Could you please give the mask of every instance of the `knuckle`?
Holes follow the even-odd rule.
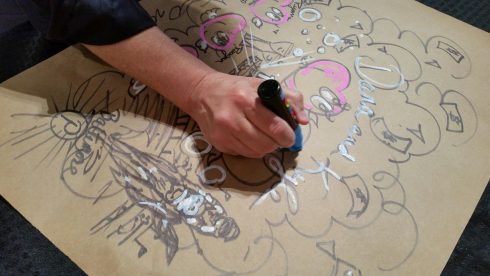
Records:
[[[221,128],[230,128],[233,124],[231,117],[228,113],[224,112],[221,113],[215,116],[214,121],[217,126]]]
[[[249,90],[245,89],[241,89],[234,93],[234,101],[236,105],[242,108],[246,109],[255,106],[256,95]]]
[[[233,96],[235,102],[241,105],[245,104],[249,99],[249,96],[247,92],[246,94],[246,91],[242,89],[238,89],[234,91]]]

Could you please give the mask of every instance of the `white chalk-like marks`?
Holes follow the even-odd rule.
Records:
[[[145,202],[143,201],[138,203],[141,205],[148,206],[154,208],[156,210],[161,212],[162,214],[167,215],[167,211],[164,209],[163,208],[160,202],[156,203],[152,202]]]
[[[303,49],[299,48],[295,48],[293,51],[293,55],[296,57],[300,57],[304,55],[304,53]]]
[[[265,158],[267,158],[266,162],[269,168],[280,176],[281,179],[280,182],[267,192],[262,195],[252,204],[250,208],[252,208],[263,203],[268,197],[272,198],[275,202],[280,200],[280,196],[277,191],[278,189],[282,189],[285,191],[287,198],[289,211],[294,214],[298,212],[299,206],[297,198],[297,193],[294,187],[298,185],[298,181],[293,177],[288,176],[284,171],[284,169],[279,159],[274,156],[270,155]]]
[[[359,116],[364,115],[370,118],[371,118],[375,115],[374,110],[369,106],[371,105],[375,105],[375,100],[371,93],[375,91],[375,87],[370,83],[367,81],[363,80],[359,80],[358,84],[359,86],[359,90],[361,98],[356,111],[355,114],[356,121],[359,122]]]
[[[334,171],[325,163],[322,163],[313,158],[312,158],[314,162],[318,164],[319,167],[315,169],[303,169],[299,168],[295,170],[295,173],[303,178],[302,174],[321,174],[323,185],[326,192],[328,192],[330,189],[328,182],[328,175],[332,176],[336,179],[340,181],[341,177]]]
[[[212,146],[205,138],[202,132],[199,131],[191,134],[184,139],[181,144],[181,148],[184,152],[190,156],[197,157],[199,157],[210,152],[212,150]],[[206,146],[202,149],[197,148],[196,143],[196,141],[202,141],[205,145]]]
[[[203,232],[206,233],[210,233],[214,232],[216,228],[213,226],[203,226],[199,229]]]
[[[220,214],[222,214],[224,210],[223,209],[220,205],[214,205],[215,210]]]
[[[188,195],[187,197],[188,192],[187,188],[181,195],[180,197],[176,199],[173,203],[178,211],[182,211],[185,215],[192,216],[196,215],[198,213],[201,206],[204,202],[204,196],[200,195],[201,194],[193,195]]]
[[[149,169],[149,172],[152,174],[156,174],[158,171],[159,170],[155,167],[153,167]]]
[[[331,47],[334,47],[339,43],[341,42],[341,38],[338,34],[330,32],[324,35],[322,42],[325,46]]]
[[[142,179],[147,180],[148,180],[148,177],[146,173],[142,167],[137,167],[137,170],[140,175]]]
[[[304,8],[299,11],[299,15],[298,15],[301,20],[305,22],[315,22],[321,19],[322,18],[322,14],[317,9],[311,8],[307,7],[309,8]]]
[[[172,204],[175,205],[176,205],[182,201],[187,195],[188,191],[186,188],[179,197],[174,200]]]
[[[205,185],[213,185],[217,184],[222,183],[226,180],[227,175],[226,171],[222,166],[216,165],[211,165],[201,170],[197,173],[197,175],[201,183]],[[218,174],[218,176],[214,178],[211,178],[206,175],[211,173],[214,172]]]
[[[367,81],[377,88],[390,90],[399,89],[405,81],[404,75],[403,75],[398,67],[391,65],[388,67],[384,67],[365,64],[360,61],[364,58],[371,58],[364,56],[358,56],[355,61],[355,69],[358,75],[363,79]],[[370,77],[365,73],[364,74],[364,69],[371,70],[387,72],[392,73],[396,73],[399,78],[397,82],[391,83],[384,83],[376,80]]]
[[[276,67],[280,67],[292,65],[301,64],[307,62],[312,61],[315,59],[313,58],[308,58],[300,60],[299,61],[284,63],[265,64],[262,64],[261,67],[262,69]]]

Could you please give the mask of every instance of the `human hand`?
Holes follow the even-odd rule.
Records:
[[[263,106],[257,94],[257,89],[262,80],[254,78],[235,76],[217,72],[213,72],[205,76],[194,89],[187,105],[187,111],[199,125],[206,139],[221,152],[233,155],[240,155],[252,158],[260,158],[280,147],[285,148],[292,146],[295,141],[294,131],[285,121]],[[304,110],[303,97],[301,93],[285,91],[288,99],[295,113],[298,124],[308,124],[308,119]]]

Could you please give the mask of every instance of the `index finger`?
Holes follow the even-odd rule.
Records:
[[[286,121],[281,118],[268,109],[263,105],[258,97],[256,97],[255,102],[254,108],[245,110],[245,114],[247,118],[251,123],[274,141],[279,145],[286,148],[292,146],[295,142],[295,135],[293,130]]]

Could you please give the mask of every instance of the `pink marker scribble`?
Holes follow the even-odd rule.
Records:
[[[334,61],[326,60],[321,60],[312,63],[297,72],[297,73],[286,80],[286,84],[290,89],[297,90],[295,79],[294,80],[295,75],[299,75],[304,77],[308,77],[313,71],[321,71],[326,79],[330,80],[334,84],[333,91],[337,97],[339,102],[339,106],[334,106],[332,111],[334,115],[340,114],[343,110],[342,106],[344,106],[347,102],[346,97],[343,92],[350,84],[350,74],[346,67],[343,65]]]
[[[250,9],[253,14],[264,22],[271,24],[277,25],[281,25],[287,22],[290,15],[288,4],[292,4],[293,0],[285,0],[279,4],[275,1],[265,0],[258,0],[250,6]]]
[[[209,47],[216,50],[228,50],[232,49],[239,33],[247,27],[247,22],[243,16],[236,14],[224,14],[224,15],[208,20],[201,24],[199,28],[199,34],[201,39],[206,42]],[[208,31],[211,27],[215,27],[218,26],[220,30],[227,30],[225,31],[220,31],[227,36],[227,41],[225,45],[220,45],[211,40],[206,37],[207,29]],[[215,34],[218,35],[218,32]]]

